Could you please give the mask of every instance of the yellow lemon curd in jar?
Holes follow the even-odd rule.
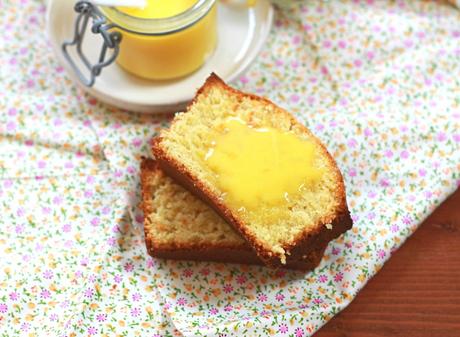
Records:
[[[206,162],[217,177],[217,185],[224,193],[225,200],[232,208],[242,212],[260,213],[269,210],[262,217],[270,221],[277,221],[283,214],[282,208],[293,198],[305,188],[321,179],[323,169],[313,166],[315,158],[315,145],[311,142],[302,139],[290,132],[281,131],[270,127],[257,128],[249,126],[242,120],[231,118],[225,122],[224,131],[215,138],[205,157]]]
[[[216,9],[214,4],[209,12],[195,22],[189,22],[190,26],[184,27],[178,27],[177,31],[156,35],[141,34],[123,31],[123,36],[117,61],[120,66],[129,72],[143,78],[158,80],[177,78],[188,74],[198,69],[206,60],[215,49],[217,37],[216,18]],[[197,2],[197,0],[148,0],[144,8],[117,7],[118,11],[133,17],[145,20],[145,24],[148,25],[148,20],[171,18],[191,9]],[[123,18],[118,18],[115,23],[123,26]]]

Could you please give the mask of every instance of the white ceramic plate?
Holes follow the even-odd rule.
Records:
[[[181,111],[193,97],[198,89],[210,73],[214,72],[226,81],[229,82],[242,75],[256,57],[263,45],[270,31],[273,19],[273,9],[268,0],[258,0],[256,6],[250,9],[233,7],[222,4],[218,4],[218,45],[214,53],[208,60],[203,67],[187,77],[171,81],[150,81],[141,79],[129,74],[121,69],[118,65],[114,64],[104,68],[93,87],[89,88],[82,86],[85,91],[107,103],[128,110],[149,113],[161,113]],[[72,39],[73,35],[75,14],[73,10],[74,1],[62,0],[49,0],[47,15],[47,33],[57,57],[75,81],[79,82],[62,54],[61,45],[63,41]],[[83,49],[88,55],[90,59],[95,59],[100,47],[99,37],[95,36],[88,30],[83,45]]]

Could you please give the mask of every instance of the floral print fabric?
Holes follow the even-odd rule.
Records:
[[[171,116],[149,116],[113,109],[86,95],[71,82],[54,56],[44,34],[45,6],[43,2],[30,0],[5,0],[0,5],[0,22],[2,34],[0,41],[0,219],[0,332],[7,336],[206,336],[273,335],[302,337],[310,335],[348,304],[365,284],[433,209],[458,187],[460,179],[460,83],[457,75],[460,70],[460,12],[445,2],[408,1],[278,1],[275,24],[266,46],[247,74],[232,84],[244,90],[266,96],[292,112],[324,142],[342,170],[346,183],[348,200],[354,222],[353,229],[329,244],[321,265],[313,272],[272,271],[263,267],[202,262],[168,261],[148,257],[144,245],[139,198],[138,166],[141,156],[150,156],[149,141],[160,128],[167,126]]]

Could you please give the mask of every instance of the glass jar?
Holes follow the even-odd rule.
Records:
[[[126,71],[140,77],[155,80],[163,80],[181,77],[191,73],[201,67],[214,50],[217,43],[217,29],[216,0],[198,0],[191,8],[175,16],[155,19],[135,17],[127,14],[113,7],[99,7],[100,12],[106,17],[107,21],[113,23],[117,30],[121,32],[122,37],[119,52],[116,61]]]

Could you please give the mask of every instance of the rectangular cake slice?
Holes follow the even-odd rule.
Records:
[[[345,188],[342,176],[335,162],[321,142],[304,126],[295,120],[293,116],[265,98],[243,93],[228,86],[213,73],[198,91],[196,96],[185,112],[176,115],[168,129],[162,130],[159,136],[153,140],[152,150],[161,168],[170,176],[208,204],[230,224],[234,226],[268,266],[277,267],[285,264],[288,256],[302,257],[353,227],[346,201]]]
[[[253,250],[237,232],[214,212],[211,208],[164,174],[153,159],[143,159],[141,166],[142,207],[144,214],[144,227],[146,244],[148,252],[151,256],[168,259],[211,261],[250,264],[263,264]],[[304,258],[293,259],[288,257],[287,268],[307,271],[316,267],[320,262],[326,247],[323,246],[307,254]]]

